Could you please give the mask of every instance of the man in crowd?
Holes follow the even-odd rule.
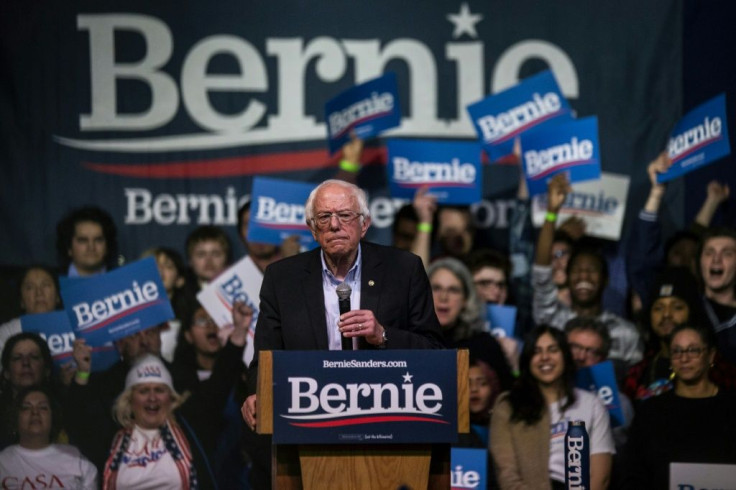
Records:
[[[601,254],[591,249],[578,248],[571,254],[567,268],[567,281],[570,292],[571,306],[568,307],[559,300],[556,286],[553,280],[552,259],[552,248],[557,214],[571,189],[564,174],[558,174],[549,181],[548,188],[548,211],[538,239],[532,276],[533,288],[533,315],[537,324],[545,323],[562,329],[567,321],[577,316],[590,316],[605,324],[608,329],[611,339],[610,358],[617,363],[629,366],[642,359],[643,348],[638,331],[632,323],[608,311],[604,311],[602,305],[602,295],[608,280],[608,270],[606,261]]]
[[[357,186],[338,180],[328,180],[319,185],[308,197],[305,212],[307,222],[320,248],[279,261],[266,269],[260,295],[260,312],[257,323],[255,343],[256,354],[248,372],[249,394],[255,393],[258,365],[257,353],[261,350],[341,350],[342,337],[356,339],[360,349],[392,348],[397,349],[442,347],[439,323],[435,314],[429,282],[420,259],[408,252],[361,241],[370,226],[371,220],[365,193]],[[351,304],[356,308],[340,316],[336,288],[343,281],[351,287]],[[243,415],[249,426],[255,429],[256,395],[251,394],[243,405]]]
[[[731,362],[736,362],[736,229],[725,227],[711,229],[706,232],[702,239],[699,256],[700,271],[704,287],[704,305],[709,321],[716,331],[720,350],[723,355]]]
[[[63,218],[57,225],[57,251],[62,269],[69,277],[83,277],[103,273],[116,265],[117,255],[117,233],[113,220],[107,212],[97,207],[84,207],[73,211]]]
[[[492,249],[485,248],[474,251],[470,254],[466,260],[466,264],[472,275],[477,294],[486,303],[502,305],[506,304],[508,299],[508,284],[511,273],[511,263],[507,257],[501,253]]]
[[[206,225],[198,227],[188,235],[186,242],[186,250],[190,268],[194,277],[192,281],[187,281],[187,286],[192,286],[190,294],[195,294],[225,270],[231,259],[230,241],[224,231],[220,227]]]
[[[577,368],[589,367],[607,359],[609,353],[611,342],[610,336],[605,325],[592,318],[584,317],[576,317],[567,322],[565,326],[565,330],[572,355]]]
[[[611,344],[611,340],[606,325],[590,317],[576,317],[567,322],[565,329],[569,346],[577,369],[584,369],[607,360]],[[627,433],[634,416],[634,410],[630,399],[623,393],[619,392],[619,400],[624,418],[622,424],[612,428],[612,432],[618,453],[620,453],[627,440]],[[618,457],[614,455],[614,468],[618,465]]]

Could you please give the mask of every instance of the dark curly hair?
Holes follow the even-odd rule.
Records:
[[[108,269],[115,268],[118,254],[117,229],[110,214],[101,208],[94,206],[86,206],[72,211],[60,220],[57,226],[57,238],[56,247],[59,264],[65,272],[71,262],[69,253],[77,224],[83,222],[92,222],[98,224],[101,228],[106,241],[106,248],[107,252],[104,261]]]

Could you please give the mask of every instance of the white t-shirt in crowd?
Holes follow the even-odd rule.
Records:
[[[37,488],[61,488],[91,490],[99,488],[97,481],[97,471],[94,465],[83,456],[76,447],[63,444],[51,444],[45,448],[36,450],[27,449],[17,445],[9,446],[0,453],[0,488],[9,490]]]
[[[548,406],[551,424],[550,431],[550,450],[549,473],[551,479],[564,482],[565,478],[564,459],[564,440],[568,427],[569,422],[576,420],[583,420],[588,434],[591,455],[601,453],[615,453],[615,447],[610,426],[610,417],[605,407],[596,394],[575,388],[576,402],[563,413],[560,413],[561,400]]]
[[[117,488],[121,490],[125,489],[148,490],[176,490],[181,488],[181,478],[175,462],[167,449],[158,429],[145,430],[135,426],[131,436],[130,442],[121,461],[117,477]]]

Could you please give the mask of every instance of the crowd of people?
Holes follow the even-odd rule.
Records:
[[[563,439],[570,421],[583,420],[589,433],[591,488],[668,489],[669,462],[736,463],[736,396],[736,228],[710,225],[715,212],[729,198],[729,188],[715,181],[709,185],[705,203],[689,229],[664,238],[657,213],[667,188],[655,179],[669,164],[664,153],[647,167],[652,186],[646,204],[634,223],[627,249],[617,251],[625,260],[631,303],[626,316],[607,309],[603,293],[614,278],[601,242],[586,235],[583,221],[576,218],[558,224],[558,214],[571,189],[563,174],[548,182],[547,213],[540,231],[533,231],[528,194],[521,178],[517,204],[511,216],[507,250],[478,246],[469,207],[441,206],[426,188],[394,215],[392,248],[362,241],[371,219],[364,192],[349,182],[354,174],[319,185],[306,205],[307,221],[321,248],[301,254],[295,236],[278,245],[248,242],[249,202],[238,213],[238,234],[263,283],[255,348],[339,349],[343,335],[362,348],[468,348],[471,360],[469,372],[471,433],[461,435],[458,445],[488,449],[490,489],[564,488]],[[82,338],[75,339],[70,363],[55,368],[47,342],[34,333],[23,332],[19,317],[0,325],[1,378],[0,385],[0,488],[70,487],[75,488],[265,488],[270,486],[270,441],[254,432],[257,360],[243,357],[254,312],[242,302],[233,305],[233,328],[222,331],[195,297],[198,291],[225,270],[238,256],[223,229],[205,225],[192,231],[184,245],[185,259],[172,243],[150,248],[143,256],[154,256],[176,318],[114,342],[120,360],[105,370],[94,369],[91,348]],[[59,270],[41,264],[28,267],[18,284],[21,314],[47,313],[61,308],[58,276],[88,277],[117,267],[117,232],[111,217],[101,208],[88,207],[72,211],[57,226]],[[598,394],[575,387],[576,371],[610,359],[620,388],[624,420],[614,425]],[[352,284],[361,308],[344,315],[330,313],[326,292],[342,281]],[[361,288],[361,276],[384,265],[393,272],[388,299],[380,304]],[[486,311],[489,304],[516,306],[514,334],[498,338],[489,328]],[[326,303],[326,312],[297,302],[295,283]],[[344,148],[344,158],[359,163],[361,143],[353,141]],[[319,334],[295,328],[306,323],[318,326]]]

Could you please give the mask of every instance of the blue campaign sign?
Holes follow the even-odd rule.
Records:
[[[364,140],[377,135],[382,132],[400,125],[401,119],[396,76],[392,71],[380,77],[352,87],[329,100],[325,105],[325,119],[327,124],[329,149],[332,154],[350,140],[350,133],[354,132],[356,136]]]
[[[558,173],[566,172],[570,183],[601,179],[600,154],[597,117],[593,117],[547,126],[526,133],[521,137],[522,157],[522,164],[529,190],[531,196],[547,193],[547,181]]]
[[[513,153],[513,140],[525,131],[536,128],[550,121],[567,121],[573,118],[571,108],[562,93],[552,72],[548,70],[528,78],[511,88],[492,95],[466,107],[481,142],[492,163]]]
[[[677,123],[670,136],[668,144],[668,154],[672,163],[667,172],[657,175],[657,181],[661,183],[674,179],[730,154],[730,147],[728,135],[725,94],[721,94],[697,107],[691,111]]]
[[[67,314],[74,332],[86,339],[88,344],[95,347],[130,335],[174,318],[174,314],[158,271],[155,258],[149,257],[103,274],[79,280],[60,281],[60,291]]]
[[[314,184],[260,177],[253,180],[251,215],[247,239],[251,242],[259,242],[280,245],[284,239],[294,235],[299,236],[302,247],[313,248],[317,246],[305,219],[305,204],[310,192],[315,188]]]
[[[457,448],[453,447],[451,450],[451,460],[450,469],[451,483],[451,490],[478,489],[487,489],[488,459],[488,450],[484,449],[464,448]]]
[[[53,359],[54,365],[57,369],[66,364],[72,362],[73,343],[76,338],[71,325],[66,311],[56,311],[47,313],[21,316],[21,327],[23,332],[31,332],[36,333],[46,340]],[[119,355],[112,342],[104,345],[92,348],[92,357],[91,364],[93,372],[102,371],[116,363],[119,359]]]
[[[281,444],[304,443],[342,444],[349,443],[383,444],[390,443],[451,443],[457,441],[457,377],[456,350],[367,350],[363,351],[273,351],[273,391],[274,413],[273,442]]]
[[[439,204],[471,204],[480,201],[483,181],[481,162],[481,148],[477,143],[404,140],[389,140],[387,144],[388,152],[388,160],[387,169],[390,192],[393,197],[412,199],[417,189],[423,187],[429,187],[429,194],[436,196]]]
[[[505,305],[490,304],[486,306],[487,319],[489,326],[489,331],[496,337],[514,337],[517,309],[515,306]]]
[[[624,416],[619,393],[612,362],[609,360],[594,365],[587,368],[582,368],[577,371],[576,384],[578,388],[597,393],[600,399],[606,407],[611,417],[611,427],[617,427],[624,424]]]

